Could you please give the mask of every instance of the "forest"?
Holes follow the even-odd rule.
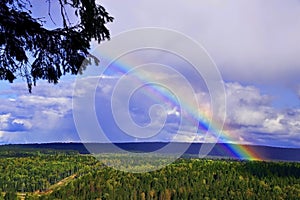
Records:
[[[63,150],[28,148],[23,148],[11,146],[0,147],[0,188],[1,192],[0,199],[148,199],[266,199],[300,199],[300,162],[247,161],[243,160],[218,159],[181,158],[161,169],[142,173],[133,173],[121,171],[107,166],[103,163],[116,163],[126,159],[129,155],[125,154],[107,153],[96,157],[86,154],[81,154],[73,150]],[[132,162],[140,163],[141,168],[150,167],[148,162],[138,159]],[[154,164],[169,158],[161,156]]]

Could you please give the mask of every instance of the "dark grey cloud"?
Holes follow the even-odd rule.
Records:
[[[285,2],[279,0],[271,1],[249,0],[237,2],[233,0],[217,1],[200,1],[194,0],[187,2],[177,0],[173,1],[128,1],[124,2],[103,0],[105,1],[101,1],[115,17],[115,22],[110,25],[111,30],[113,35],[135,28],[147,27],[152,26],[172,29],[183,33],[201,43],[208,51],[218,66],[223,76],[226,81],[236,81],[251,84],[259,83],[294,84],[299,82],[300,64],[299,56],[300,48],[300,25],[299,21],[300,17],[300,2],[296,0],[292,0]],[[178,43],[180,46],[180,41],[173,41]]]

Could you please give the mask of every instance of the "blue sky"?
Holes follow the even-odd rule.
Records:
[[[282,1],[278,0],[262,1],[255,0],[241,1],[226,0],[200,1],[194,0],[186,2],[177,0],[167,1],[117,1],[105,0],[101,3],[115,17],[115,21],[109,25],[113,41],[115,36],[125,31],[137,28],[150,27],[156,27],[172,29],[192,38],[204,47],[216,64],[224,82],[227,103],[226,107],[227,115],[224,129],[231,134],[229,142],[292,147],[300,147],[300,61],[299,57],[300,47],[300,2],[296,0]],[[64,77],[58,85],[50,85],[46,82],[39,81],[32,94],[28,94],[25,81],[19,80],[12,84],[2,81],[0,85],[0,143],[22,143],[64,141],[80,141],[80,135],[77,131],[73,117],[74,108],[72,102],[75,77]],[[165,127],[155,136],[148,139],[158,141],[190,141],[194,132],[189,123],[183,123],[183,129],[177,135],[180,118],[185,115],[178,102],[160,98],[151,98],[147,94],[150,88],[144,87],[132,95],[128,109],[131,117],[139,126],[147,126],[151,121],[148,112],[153,104],[163,104],[163,110],[156,107],[152,113],[154,126],[149,127],[155,129],[155,122],[165,119]],[[115,122],[109,106],[114,89],[122,74],[112,72],[102,75],[92,69],[93,77],[86,76],[84,91],[91,89],[90,83],[94,83],[94,78],[101,79],[96,89],[95,110],[99,123],[104,130],[110,141],[137,141],[141,140],[122,133]],[[188,65],[179,59],[160,52],[144,52],[132,54],[130,60],[139,60],[139,64],[153,61],[174,67],[191,83],[195,90],[194,94],[199,101],[199,106],[195,109],[210,115],[211,107],[210,95],[202,79],[194,76]],[[185,96],[188,89],[177,77],[169,74],[162,70],[143,72],[154,81],[162,80],[177,88],[175,93]],[[47,9],[46,5],[34,5],[34,13],[39,16]],[[202,143],[204,137],[200,135],[192,138]],[[170,91],[161,92],[171,97]],[[90,120],[82,119],[88,126]],[[124,116],[121,109],[117,116]],[[53,16],[55,16],[55,5],[53,5]],[[124,93],[118,97],[122,100]],[[178,40],[175,44],[182,45]]]

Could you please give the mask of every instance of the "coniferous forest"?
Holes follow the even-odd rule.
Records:
[[[171,164],[158,170],[144,173],[131,173],[116,170],[102,163],[117,162],[121,159],[126,158],[127,154],[105,154],[97,159],[90,155],[67,150],[35,149],[8,147],[2,147],[0,153],[0,188],[1,192],[0,199],[300,199],[300,163],[294,162],[238,161],[240,160],[218,159],[180,158]],[[141,167],[151,167],[141,165]]]

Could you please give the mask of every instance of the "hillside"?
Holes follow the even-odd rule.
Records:
[[[141,173],[132,173],[120,171],[107,167],[102,163],[117,163],[124,159],[134,163],[140,163],[140,168],[152,168],[146,161],[152,157],[134,160],[128,158],[129,154],[111,153],[103,153],[99,155],[98,160],[89,155],[79,153],[75,151],[50,149],[48,143],[47,150],[41,146],[27,148],[13,145],[0,147],[0,188],[1,192],[0,199],[116,199],[300,199],[300,162],[279,162],[253,161],[226,159],[216,159],[180,158],[173,163],[156,171]],[[161,157],[157,162],[164,162],[167,157]]]
[[[153,152],[164,147],[170,143],[156,142],[141,142],[139,143],[114,143],[116,144],[104,143],[50,143],[34,144],[30,144],[8,145],[0,146],[0,149],[9,146],[16,148],[20,147],[21,148],[46,149],[69,150],[73,150],[78,152],[82,154],[87,154],[91,153],[85,148],[96,150],[92,153],[120,153],[120,150],[116,150],[115,145],[121,149],[131,152]],[[266,146],[248,145],[243,145],[229,144],[217,143],[212,149],[209,153],[207,157],[227,158],[244,160],[245,158],[247,161],[247,157],[239,156],[233,154],[228,147],[229,145],[231,149],[249,149],[259,155],[262,160],[292,161],[300,162],[300,148],[286,148]],[[173,143],[176,148],[174,148],[170,151],[162,151],[162,152],[171,154],[174,153],[178,153],[178,150],[183,149],[187,146],[189,146],[184,153],[190,156],[198,156],[199,151],[204,144],[198,143],[189,144],[185,143]]]

